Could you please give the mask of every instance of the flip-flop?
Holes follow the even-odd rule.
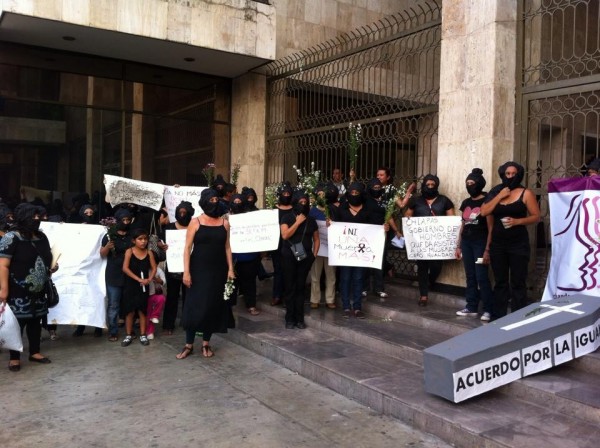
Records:
[[[254,316],[258,315],[261,313],[254,307],[252,307],[248,309],[249,314],[253,315]]]

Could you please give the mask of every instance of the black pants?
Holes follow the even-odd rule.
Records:
[[[256,278],[258,274],[260,262],[260,258],[259,257],[251,261],[236,262],[235,266],[236,276],[236,289],[239,294],[243,294],[246,308],[251,308],[256,307]]]
[[[286,307],[285,322],[295,324],[304,322],[304,304],[306,281],[314,259],[312,253],[307,256],[307,258],[301,261],[296,261],[290,251],[290,255],[282,255],[281,260],[285,289],[284,296]]]
[[[441,272],[442,266],[442,261],[438,260],[419,260],[416,262],[418,270],[418,279],[420,294],[422,296],[428,296],[430,286],[436,281]]]
[[[492,242],[490,249],[491,264],[494,275],[495,282],[494,291],[494,299],[492,309],[492,318],[496,319],[505,316],[507,313],[509,300],[512,294],[511,307],[512,312],[527,306],[527,296],[526,285],[530,255],[530,248],[528,240],[514,244],[496,244]]]
[[[175,330],[175,323],[177,316],[179,304],[179,297],[181,294],[182,300],[182,307],[185,302],[186,292],[187,289],[183,283],[181,278],[174,277],[171,275],[167,275],[167,294],[163,314],[163,330]]]
[[[29,344],[29,353],[31,356],[40,352],[40,342],[42,326],[41,325],[41,317],[34,317],[32,318],[18,319],[22,335],[24,327],[25,328]],[[18,351],[10,350],[10,360],[20,360],[21,353]]]

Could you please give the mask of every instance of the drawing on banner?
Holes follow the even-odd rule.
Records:
[[[261,210],[235,215],[229,215],[230,229],[230,244],[232,252],[237,253],[247,253],[269,251],[277,249],[279,243],[280,231],[278,213],[278,209],[272,210]]]
[[[455,252],[458,242],[462,218],[459,216],[444,216],[436,217],[432,216],[430,217],[411,217],[402,219],[406,250],[407,250],[407,258],[413,260],[436,260],[455,259]]]
[[[320,239],[320,244],[317,256],[328,257],[328,229],[325,221],[317,220],[316,222],[318,226],[318,230]]]
[[[166,232],[166,243],[169,248],[166,252],[167,257],[166,261],[169,273],[182,273],[184,270],[183,258],[187,229],[168,229]]]
[[[176,208],[183,200],[191,203],[195,210],[193,217],[200,216],[203,212],[199,204],[201,192],[208,187],[180,186],[164,186],[164,199],[170,222],[175,222],[175,212]]]
[[[552,256],[546,284],[542,301],[561,298],[579,293],[589,296],[600,297],[600,290],[598,283],[598,266],[600,262],[600,197],[597,192],[600,188],[600,176],[579,178],[555,179],[548,182],[550,214],[550,224],[552,236]]]
[[[162,204],[164,193],[164,185],[154,183],[146,182],[110,175],[104,175],[104,180],[106,191],[106,199],[113,207],[119,204],[126,203],[131,203],[142,206],[148,207],[154,210],[160,210]]]
[[[328,229],[328,254],[330,266],[344,266],[365,267],[381,269],[385,242],[385,233],[382,225],[363,224],[340,222],[332,222]]]

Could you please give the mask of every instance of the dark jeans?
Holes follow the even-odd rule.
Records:
[[[189,345],[193,345],[195,340],[196,335],[196,331],[194,330],[187,330],[185,331],[186,337],[186,344]],[[206,332],[202,334],[203,341],[209,342],[211,338],[212,334],[213,333],[206,333]]]
[[[363,268],[363,274],[364,278],[363,281],[363,286],[362,290],[367,292],[370,290],[375,293],[384,292],[384,272],[382,269],[368,268]]]
[[[477,258],[482,258],[485,250],[486,240],[473,240],[463,239],[461,243],[462,256],[466,277],[466,294],[467,308],[472,312],[477,312],[480,299],[482,302],[484,312],[492,313],[492,309],[493,295],[488,273],[489,268],[488,265],[476,264]]]
[[[507,315],[508,303],[512,294],[511,311],[513,312],[526,306],[527,302],[526,282],[528,273],[528,267],[530,256],[530,249],[528,240],[515,244],[496,244],[492,242],[490,249],[491,264],[495,280],[493,308],[492,309],[492,318],[496,319]]]
[[[438,277],[441,272],[442,266],[442,261],[438,260],[417,260],[418,276],[419,291],[421,296],[428,296],[430,286],[436,281]]]
[[[236,279],[236,290],[239,294],[243,294],[246,308],[256,307],[256,279],[259,269],[259,265],[261,265],[260,258],[256,258],[255,260],[241,262],[239,261],[235,263]]]
[[[167,294],[163,314],[163,330],[174,330],[178,311],[180,294],[182,298],[182,305],[185,301],[187,288],[183,285],[182,278],[173,277],[172,275],[167,275]]]
[[[351,300],[352,302],[352,309],[356,311],[361,309],[361,295],[363,284],[363,276],[364,268],[360,267],[354,267],[342,266],[340,269],[340,289],[342,298],[343,310],[351,310]]]
[[[290,250],[290,256],[282,255],[281,260],[285,287],[284,300],[285,298],[286,311],[285,322],[295,324],[304,322],[304,303],[306,284],[308,275],[315,257],[311,253],[303,261],[297,261],[292,255]]]
[[[22,335],[24,327],[25,329],[29,344],[29,355],[33,355],[40,352],[40,343],[42,326],[41,323],[41,317],[34,317],[32,318],[18,319]],[[10,350],[9,352],[10,360],[20,360],[21,353],[18,351]]]
[[[281,299],[284,294],[284,281],[282,269],[281,253],[277,250],[271,251],[271,256],[273,268],[273,287],[272,298],[277,298]]]

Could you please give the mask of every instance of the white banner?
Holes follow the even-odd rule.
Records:
[[[101,225],[73,224],[62,224],[46,222],[42,222],[40,228],[47,236],[54,252],[61,252],[58,261],[59,269],[52,276],[60,298],[59,305],[49,310],[48,324],[85,325],[106,328],[105,321],[106,311],[105,298],[106,294],[105,279],[106,260],[101,257],[99,252],[102,239],[107,230]]]
[[[600,278],[598,274],[600,255],[600,175],[594,177],[555,179],[548,182],[552,252],[552,256],[542,301],[556,299],[577,294],[596,297],[600,297]]]
[[[328,257],[328,229],[326,225],[326,221],[318,220],[316,222],[318,226],[318,230],[320,239],[320,244],[317,256]]]
[[[402,219],[403,227],[403,231],[407,253],[407,258],[411,260],[435,260],[456,259],[455,252],[457,247],[461,224],[461,216],[429,216],[427,217],[411,217]]]
[[[164,192],[164,185],[109,175],[104,175],[106,192],[106,201],[110,203],[113,207],[119,204],[126,203],[131,203],[142,206],[148,207],[155,210],[160,210],[162,204]]]
[[[175,230],[168,229],[166,232],[166,244],[168,245],[168,249],[166,252],[167,257],[166,260],[168,271],[172,273],[182,273],[184,270],[183,256],[187,229]]]
[[[385,242],[385,233],[383,225],[361,224],[342,222],[332,222],[328,229],[328,261],[330,266],[339,266],[362,267],[380,269],[382,268],[382,261]]]
[[[180,187],[170,186],[165,186],[164,195],[165,205],[168,212],[170,222],[175,222],[175,211],[177,206],[183,201],[187,201],[191,203],[195,211],[193,217],[196,217],[203,213],[199,203],[201,192],[208,187],[178,186]]]
[[[261,210],[234,215],[229,215],[230,231],[230,244],[232,252],[237,253],[245,253],[269,251],[277,249],[279,242],[280,232],[278,210]]]

